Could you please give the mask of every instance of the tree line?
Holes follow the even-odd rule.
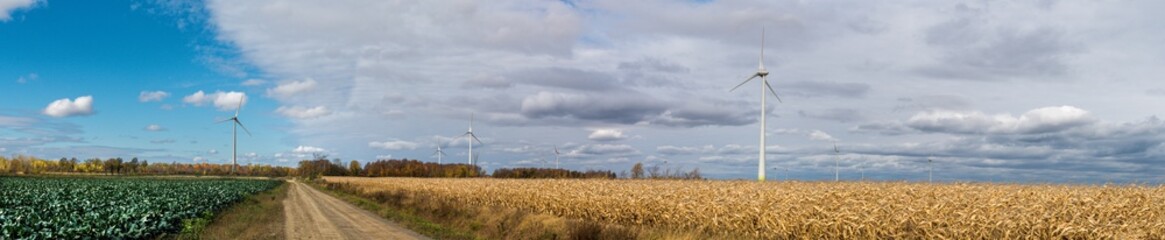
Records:
[[[681,167],[661,169],[660,165],[654,165],[645,169],[641,161],[632,166],[630,177],[632,179],[671,179],[694,180],[700,180],[704,178],[697,167],[690,171],[684,171]]]
[[[557,179],[572,178],[587,178],[610,179],[616,178],[617,176],[614,172],[603,170],[588,170],[583,172],[571,170],[563,169],[537,168],[501,168],[494,171],[491,177],[496,178],[553,178]]]
[[[315,160],[304,160],[299,162],[298,176],[313,178],[323,176],[352,176],[375,177],[411,177],[434,178],[468,178],[485,176],[483,170],[477,166],[466,164],[441,164],[404,159],[383,159],[369,162],[361,166],[358,161],[351,160],[346,168],[338,158],[328,162],[325,157],[317,156]]]
[[[135,157],[128,161],[121,158],[109,158],[105,159],[93,158],[82,160],[75,158],[62,158],[58,160],[47,160],[29,156],[17,155],[9,158],[0,156],[0,174],[34,174],[67,173],[117,175],[230,175],[231,164],[191,163],[151,163],[147,160],[140,160]],[[237,168],[237,175],[246,176],[255,176],[278,177],[290,176],[296,170],[288,167],[267,165],[244,165]]]
[[[687,172],[681,168],[662,168],[658,165],[646,167],[641,163],[635,163],[628,174],[625,170],[621,175],[607,170],[596,170],[578,171],[563,169],[535,168],[503,168],[494,170],[488,177],[480,166],[465,164],[441,164],[405,159],[383,159],[369,162],[361,166],[360,162],[351,159],[346,165],[339,159],[328,160],[326,155],[317,154],[310,160],[299,161],[298,168],[267,165],[246,165],[237,167],[237,175],[275,177],[297,176],[312,178],[323,176],[401,177],[442,178],[468,178],[483,177],[506,178],[589,178],[612,179],[620,177],[634,179],[704,179],[697,168]],[[26,174],[71,173],[117,175],[231,175],[231,164],[191,163],[152,163],[135,157],[127,161],[121,158],[92,158],[81,161],[75,158],[62,158],[58,160],[47,160],[29,156],[17,155],[10,157],[0,156],[0,174]]]

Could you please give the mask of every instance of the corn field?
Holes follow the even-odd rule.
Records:
[[[979,239],[1048,239],[1055,238],[1084,239],[1108,238],[1123,239],[1162,239],[1165,235],[1165,186],[1103,186],[1025,185],[977,183],[965,184],[938,184],[887,182],[779,182],[761,183],[746,181],[594,180],[421,179],[413,178],[362,178],[326,177],[327,182],[349,183],[365,192],[384,191],[423,195],[459,206],[495,206],[621,225],[666,228],[759,239],[810,239],[831,238],[864,239],[876,238]]]

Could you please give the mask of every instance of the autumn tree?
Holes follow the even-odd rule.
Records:
[[[349,164],[349,175],[354,176],[359,176],[361,171],[361,167],[358,161],[356,160],[352,160]]]
[[[637,162],[632,168],[631,171],[632,175],[631,178],[634,179],[640,179],[644,178],[644,170],[643,166],[641,162]]]

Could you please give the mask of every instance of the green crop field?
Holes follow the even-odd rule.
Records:
[[[104,178],[85,177],[69,178],[0,177],[0,239],[76,239],[85,238],[108,239],[135,239],[152,238],[161,234],[182,231],[183,220],[201,217],[215,212],[252,194],[278,186],[282,182],[267,180],[219,179]]]

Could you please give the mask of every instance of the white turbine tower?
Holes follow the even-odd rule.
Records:
[[[928,174],[928,182],[932,183],[933,181],[933,162],[932,157],[928,157],[927,159],[928,161],[928,165],[929,169]]]
[[[765,149],[766,145],[765,142],[766,138],[765,134],[766,126],[766,95],[765,90],[766,88],[777,98],[778,102],[782,102],[779,97],[767,81],[767,76],[769,73],[765,68],[763,62],[764,38],[764,29],[762,28],[761,50],[760,53],[758,71],[743,82],[730,90],[730,92],[749,82],[755,78],[760,77],[762,82],[761,91],[761,107],[760,130],[759,162],[758,165],[758,181],[764,182],[765,178],[765,168],[766,154]]]
[[[239,127],[242,127],[245,132],[250,136],[249,130],[246,129],[241,122],[238,117],[242,105],[245,98],[240,97],[238,107],[236,108],[236,112],[234,116],[228,119],[222,121],[216,122],[219,123],[230,121],[234,122],[232,130],[232,162],[231,173],[233,176],[236,172],[237,162],[237,131]]]
[[[839,181],[839,167],[840,153],[838,148],[836,144],[836,142],[834,142],[835,154],[836,158],[835,159],[835,182]]]
[[[560,169],[559,164],[559,157],[560,153],[556,145],[555,146],[554,148],[555,152],[555,159],[556,163],[555,167],[556,169]]]
[[[441,144],[439,140],[435,151],[433,154],[437,156],[438,160],[438,164],[442,164],[442,156],[445,155],[446,155],[441,148]]]
[[[475,160],[475,156],[473,154],[473,142],[476,141],[479,143],[484,144],[477,138],[473,132],[473,120],[474,116],[471,112],[471,119],[468,130],[462,137],[469,137],[469,147],[468,164],[473,165]]]

